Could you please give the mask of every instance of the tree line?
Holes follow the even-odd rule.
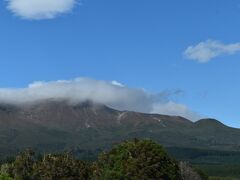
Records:
[[[141,140],[135,139],[131,141],[126,141],[113,148],[112,150],[100,154],[97,161],[93,162],[88,162],[77,159],[70,153],[66,152],[66,153],[39,155],[31,150],[27,150],[21,153],[11,162],[4,163],[1,165],[0,180],[79,180],[145,180],[149,179],[154,180],[196,180],[207,179],[207,177],[196,172],[186,163],[180,163],[168,155],[164,148],[160,145],[151,140]]]

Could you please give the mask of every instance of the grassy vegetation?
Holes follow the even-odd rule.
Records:
[[[229,164],[221,165],[214,165],[203,164],[199,165],[194,165],[198,168],[202,170],[208,174],[210,176],[212,176],[227,177],[225,178],[230,177],[237,179],[240,179],[240,165],[227,165]]]
[[[198,149],[184,148],[170,147],[172,148],[167,148],[168,152],[177,159],[180,160],[185,161],[189,161],[196,168],[201,170],[206,173],[210,176],[215,176],[216,178],[223,177],[221,178],[232,179],[240,179],[240,152],[230,151],[220,151],[210,150]]]

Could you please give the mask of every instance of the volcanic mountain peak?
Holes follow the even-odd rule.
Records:
[[[201,127],[199,126],[207,127],[211,127],[209,128],[214,127],[228,127],[219,121],[215,119],[208,118],[206,119],[202,119],[196,122],[195,121],[195,125]]]
[[[11,112],[8,116],[4,117],[5,121],[20,122],[27,125],[28,123],[32,124],[32,123],[51,128],[59,128],[63,130],[78,130],[84,128],[93,128],[97,129],[102,128],[116,127],[125,124],[136,126],[146,124],[161,124],[161,127],[171,126],[175,124],[182,125],[191,124],[192,122],[184,118],[175,116],[170,116],[154,114],[147,114],[135,112],[125,111],[119,111],[106,106],[102,104],[96,103],[92,101],[86,101],[79,103],[73,103],[65,99],[46,99],[48,100],[37,101],[33,103],[27,103],[20,105],[9,105],[3,104],[0,108],[0,120],[2,122],[3,114],[7,112]]]
[[[176,116],[171,116],[155,114],[149,114],[127,111],[119,111],[98,103],[87,101],[80,103],[72,103],[66,100],[47,99],[49,100],[17,105],[0,104],[0,141],[5,149],[10,149],[33,147],[41,148],[44,150],[49,149],[49,146],[57,150],[61,147],[62,148],[79,145],[83,147],[105,148],[107,146],[124,139],[139,138],[152,138],[156,140],[160,143],[166,146],[196,147],[217,148],[236,149],[240,146],[240,131],[227,127],[218,121],[211,119],[204,119],[195,123],[182,117]]]

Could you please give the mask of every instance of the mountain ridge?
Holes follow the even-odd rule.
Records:
[[[79,147],[82,149],[105,149],[123,140],[135,138],[150,138],[162,144],[167,147],[205,148],[207,149],[240,151],[240,130],[223,125],[221,122],[211,119],[204,119],[194,122],[179,116],[172,116],[156,114],[150,114],[127,111],[119,111],[104,105],[88,101],[81,103],[76,103],[72,104],[66,100],[50,100],[19,105],[0,104],[0,156],[29,147],[37,148],[43,151],[54,150],[58,151],[72,147]]]

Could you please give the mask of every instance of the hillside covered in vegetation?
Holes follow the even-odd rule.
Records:
[[[202,177],[186,163],[180,163],[169,156],[162,146],[150,140],[138,140],[136,139],[132,141],[126,141],[115,147],[110,151],[101,153],[97,161],[93,162],[88,162],[77,159],[72,156],[71,153],[53,154],[49,154],[41,155],[36,153],[31,150],[27,150],[21,153],[13,160],[9,160],[1,165],[1,171],[0,180],[7,180],[16,179],[23,180],[30,180],[32,179],[37,180],[46,179],[57,180],[61,179],[78,180],[95,180],[130,179],[128,180],[147,179],[180,180],[187,179],[195,180],[200,180],[206,177],[202,175]]]

